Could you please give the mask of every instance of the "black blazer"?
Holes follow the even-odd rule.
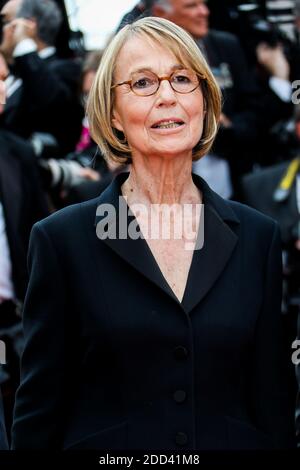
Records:
[[[289,192],[284,200],[280,201],[274,200],[274,194],[287,171],[291,161],[285,161],[256,171],[245,175],[242,180],[242,196],[245,203],[266,214],[278,221],[281,231],[281,237],[283,242],[287,245],[294,244],[298,237],[298,224],[300,220],[300,216],[297,205],[296,182],[296,178],[294,181]]]
[[[0,390],[0,450],[8,450],[8,446],[7,437],[6,433],[4,415],[2,399],[1,392]]]
[[[227,32],[214,30],[210,30],[207,36],[202,40],[207,54],[209,64],[213,69],[223,63],[228,65],[230,74],[232,78],[233,86],[225,88],[224,95],[223,112],[230,117],[233,121],[237,138],[251,138],[259,130],[257,126],[265,125],[265,128],[270,127],[279,120],[290,117],[292,112],[293,104],[284,102],[268,87],[262,89],[257,76],[253,71],[247,62],[245,54],[237,37]],[[250,123],[254,125],[254,129],[247,128]]]
[[[83,113],[79,100],[79,81],[81,74],[81,65],[72,59],[63,60],[54,55],[42,60],[35,51],[16,58],[12,72],[23,80],[22,84],[7,100],[4,111],[0,118],[0,126],[24,138],[28,138],[35,132],[50,133],[56,138],[60,147],[61,156],[73,150],[80,137]]]
[[[182,304],[177,300],[158,267],[144,239],[98,239],[96,235],[96,209],[101,204],[111,204],[117,208],[121,185],[129,174],[122,172],[98,198],[66,208],[35,225],[31,238],[29,262],[31,275],[24,310],[25,351],[22,359],[21,384],[17,392],[12,435],[14,449],[232,449],[278,447],[288,446],[293,432],[293,410],[288,409],[280,352],[281,255],[278,227],[273,220],[241,204],[224,200],[214,193],[202,179],[195,176],[194,181],[202,191],[205,205],[204,248],[195,251]],[[107,230],[115,230],[112,218],[107,225]]]
[[[227,32],[210,30],[207,36],[203,38],[203,43],[209,64],[215,74],[221,64],[227,64],[231,82],[227,79],[228,87],[222,88],[223,96],[223,113],[229,117],[233,124],[230,128],[220,127],[213,149],[216,154],[224,157],[229,161],[234,182],[238,176],[251,170],[253,163],[267,160],[265,153],[268,146],[264,144],[266,136],[273,125],[281,120],[291,118],[293,111],[293,104],[284,102],[266,85],[262,86],[255,72],[249,67],[243,50],[237,37]],[[259,138],[261,150],[259,152],[256,143]]]
[[[30,145],[25,141],[17,136],[2,130],[0,132],[0,200],[3,204],[6,227],[6,232],[8,240],[12,265],[12,275],[16,295],[19,300],[23,300],[27,286],[28,280],[28,275],[26,262],[30,231],[34,223],[50,214],[47,202],[41,186],[40,179],[36,165],[36,158]]]

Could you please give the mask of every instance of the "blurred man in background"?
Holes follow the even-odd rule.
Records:
[[[10,69],[10,73],[6,81],[7,95],[7,102],[0,119],[0,126],[15,133],[24,138],[28,139],[35,133],[40,133],[52,136],[57,142],[61,155],[73,150],[80,136],[82,115],[83,111],[78,98],[78,89],[80,73],[80,64],[71,59],[64,60],[57,57],[54,43],[62,22],[62,14],[55,2],[51,0],[9,0],[1,10],[3,33],[0,49]]]
[[[238,186],[241,174],[251,171],[257,157],[254,145],[265,134],[267,130],[282,114],[282,107],[286,107],[286,100],[290,102],[290,93],[287,98],[286,87],[275,80],[271,97],[263,97],[254,79],[254,73],[250,71],[244,52],[238,40],[234,35],[223,31],[209,30],[209,8],[204,0],[155,0],[152,9],[152,14],[165,18],[177,24],[185,29],[192,35],[205,56],[222,90],[224,99],[223,110],[220,121],[220,128],[212,154],[194,164],[194,171],[204,177],[211,186],[223,197],[239,196]],[[260,57],[261,63],[269,64],[271,60],[265,48]],[[268,66],[274,75],[278,70],[281,75],[282,70],[276,66]],[[282,63],[282,56],[277,60]]]
[[[45,196],[42,190],[36,163],[36,157],[30,143],[15,134],[3,129],[0,124],[0,340],[5,343],[7,350],[7,362],[0,367],[0,382],[2,386],[3,396],[9,422],[14,399],[14,393],[19,381],[19,359],[22,344],[21,321],[21,308],[27,286],[28,279],[26,262],[28,245],[30,232],[33,224],[49,214],[48,207]],[[0,101],[0,122],[6,108],[5,87],[1,86],[2,93]],[[0,80],[5,78],[8,72],[6,62],[0,58]]]
[[[6,435],[4,417],[2,400],[1,389],[0,392],[0,450],[6,450],[7,448],[7,439]],[[4,104],[5,104],[5,87],[4,83],[1,79],[1,76],[0,78],[0,106]]]

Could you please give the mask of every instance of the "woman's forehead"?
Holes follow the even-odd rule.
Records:
[[[182,51],[182,58],[176,57],[177,54],[171,50],[170,46],[164,45],[151,38],[142,36],[134,36],[126,41],[119,53],[117,57],[115,71],[117,75],[124,73],[130,74],[143,69],[147,69],[157,71],[164,69],[164,73],[170,71],[177,66],[188,64],[188,59],[184,59],[184,51]],[[175,50],[179,48],[174,41],[174,48]]]

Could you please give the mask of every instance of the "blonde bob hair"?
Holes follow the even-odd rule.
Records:
[[[112,116],[114,104],[114,72],[120,50],[129,39],[138,36],[165,46],[184,67],[190,68],[196,72],[199,78],[204,99],[204,104],[206,111],[204,119],[202,137],[193,150],[193,160],[198,160],[209,151],[216,136],[221,109],[221,94],[220,89],[206,61],[192,37],[183,29],[170,21],[156,17],[145,17],[125,26],[112,40],[104,52],[90,93],[87,105],[87,115],[89,122],[91,136],[98,145],[105,159],[121,163],[131,163],[131,149],[123,133],[112,127]]]

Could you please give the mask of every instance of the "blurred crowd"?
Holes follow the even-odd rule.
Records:
[[[289,387],[291,399],[295,404],[296,426],[300,442],[300,411],[296,396],[300,381],[300,365],[292,363],[293,344],[300,329],[300,54],[300,1],[257,1],[147,0],[139,2],[121,21],[118,29],[144,15],[164,17],[180,25],[193,36],[215,74],[223,94],[223,108],[217,138],[211,153],[195,163],[193,171],[203,177],[215,191],[223,197],[241,201],[275,218],[279,223],[282,233],[284,293],[282,309],[287,361],[290,365]],[[10,0],[1,2],[0,79],[6,83],[6,101],[0,104],[0,338],[7,346],[7,363],[0,368],[0,383],[4,399],[8,428],[10,422],[15,390],[19,380],[18,364],[22,348],[22,306],[27,284],[26,258],[31,227],[37,221],[62,207],[98,196],[118,173],[127,170],[125,166],[106,162],[89,135],[89,125],[85,116],[85,104],[101,59],[102,51],[86,51],[75,42],[67,55],[68,44],[58,43],[66,12],[53,0]]]

